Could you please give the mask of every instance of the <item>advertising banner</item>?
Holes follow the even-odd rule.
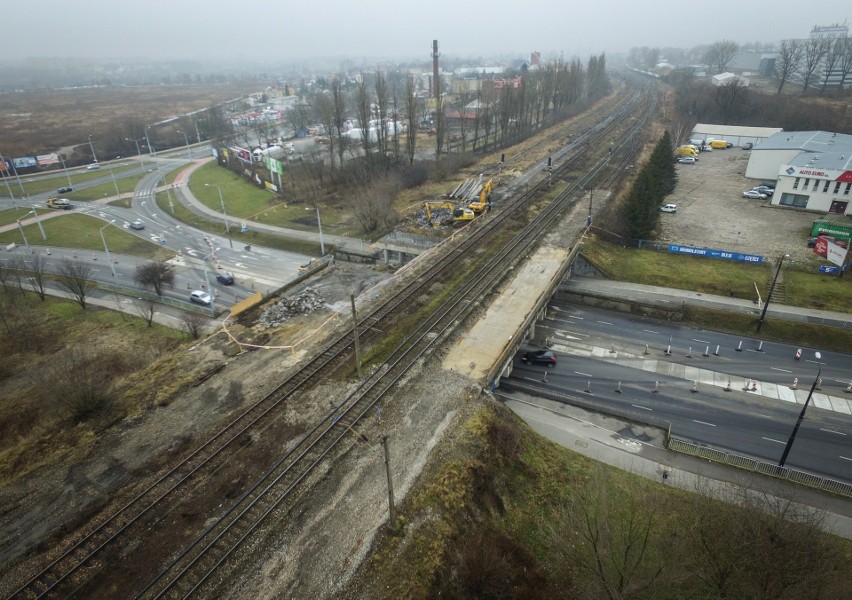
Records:
[[[60,161],[58,156],[55,152],[50,154],[42,155],[37,155],[36,159],[39,166],[46,166],[59,163]]]
[[[27,156],[25,157],[18,157],[12,159],[14,167],[17,169],[23,168],[36,167],[37,163],[35,156]]]
[[[272,172],[277,173],[283,176],[283,163],[276,159],[264,156],[264,163],[267,169],[268,169]]]
[[[813,249],[814,253],[824,258],[828,257],[827,256],[828,246],[828,240],[823,237],[818,237],[816,241]]]
[[[843,265],[846,259],[848,249],[844,248],[833,242],[829,241],[827,243],[827,251],[826,258],[832,263],[839,266]]]
[[[692,247],[672,244],[668,244],[668,251],[671,253],[686,254],[704,257],[760,264],[763,262],[763,257],[759,255],[754,255],[730,252],[714,249]]]

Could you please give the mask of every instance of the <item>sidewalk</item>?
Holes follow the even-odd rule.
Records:
[[[688,305],[740,313],[759,315],[759,310],[756,304],[748,300],[689,291],[582,276],[573,276],[562,284],[560,289],[568,292],[610,298],[634,300],[662,308],[675,309],[683,305]],[[771,302],[767,310],[767,318],[778,318],[791,321],[828,325],[852,329],[852,314],[790,306]]]
[[[822,511],[824,518],[822,530],[852,540],[852,502],[845,498],[828,494],[768,477],[667,450],[662,445],[661,432],[653,428],[624,423],[607,416],[588,412],[579,408],[539,398],[529,398],[517,393],[509,395],[498,391],[496,395],[535,431],[562,446],[598,461],[654,481],[690,492],[709,495],[734,503],[738,502],[743,494],[752,494],[769,500],[780,499],[788,500],[801,509],[811,512]],[[634,435],[642,436],[642,440],[625,437],[627,430]]]

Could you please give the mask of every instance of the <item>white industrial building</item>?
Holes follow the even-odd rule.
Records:
[[[776,181],[776,189],[771,201],[775,205],[788,206],[837,215],[852,215],[852,135],[818,131],[780,132],[764,140],[752,150],[745,174],[747,178],[762,181]]]
[[[756,146],[766,139],[784,130],[780,128],[756,127],[751,127],[711,124],[697,123],[693,129],[690,139],[709,140],[724,140],[730,142],[735,146],[741,146],[747,143],[750,143]]]

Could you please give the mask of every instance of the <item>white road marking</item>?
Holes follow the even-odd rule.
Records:
[[[587,377],[592,377],[592,375],[590,374],[579,372],[575,372],[575,374],[576,374]]]
[[[600,320],[596,322],[600,324],[612,325],[613,324],[609,322],[601,321]]]
[[[772,367],[770,368],[773,370],[789,373],[792,373],[792,371],[790,370],[780,368]]]
[[[644,329],[642,331],[654,334],[659,334],[659,332],[651,330]]]
[[[772,420],[773,418],[772,416],[768,415],[761,414],[759,413],[755,413],[755,417],[756,416]]]
[[[778,440],[772,438],[762,437],[762,439],[773,442],[781,444],[786,444],[786,442]]]
[[[654,410],[652,409],[644,406],[633,404],[632,405],[632,406],[637,408],[649,411],[650,411]]]
[[[832,433],[839,435],[845,436],[846,435],[845,433],[827,429],[821,428],[820,429],[820,430],[825,432]]]
[[[710,344],[710,342],[708,341],[698,339],[694,339],[693,337],[692,341],[698,342],[706,344]]]
[[[840,456],[838,457],[845,460],[852,461],[852,458],[846,457],[841,455],[837,455]]]
[[[693,421],[699,424],[715,427],[717,425],[706,422],[692,419],[694,420]]]

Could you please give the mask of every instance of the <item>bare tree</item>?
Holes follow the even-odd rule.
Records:
[[[852,71],[852,38],[840,38],[844,40],[844,50],[840,62],[840,90],[842,91],[844,88],[846,80]]]
[[[329,141],[328,145],[330,166],[333,170],[335,163],[335,139],[336,133],[333,101],[323,90],[316,95],[314,102],[314,107],[320,122],[324,127],[328,133]]]
[[[92,286],[89,276],[91,270],[91,266],[84,262],[65,258],[60,261],[57,272],[59,283],[69,291],[73,296],[82,309],[86,309],[86,300],[88,293]]]
[[[418,101],[413,76],[409,75],[406,80],[405,101],[405,107],[407,123],[407,130],[405,133],[405,141],[406,155],[410,165],[413,164],[416,146]]]
[[[198,339],[205,321],[204,317],[197,313],[193,312],[184,312],[181,317],[183,324],[184,330],[192,341],[193,340]]]
[[[39,254],[32,254],[28,263],[28,268],[30,275],[30,279],[32,283],[34,290],[43,302],[46,297],[45,284],[46,280],[47,262],[43,255]]]
[[[134,302],[134,307],[139,317],[146,321],[148,328],[152,326],[154,318],[156,314],[157,303],[153,300],[149,299],[141,299],[141,298]]]
[[[377,124],[376,130],[377,136],[377,143],[382,162],[386,162],[389,149],[388,121],[389,101],[389,95],[386,76],[381,72],[376,72],[374,85],[376,94]]]
[[[723,72],[733,59],[739,50],[739,46],[734,42],[730,40],[721,40],[713,43],[707,51],[705,55],[705,59],[707,63],[716,67],[718,73]]]
[[[820,95],[824,94],[828,83],[829,77],[841,64],[844,54],[847,50],[847,45],[848,39],[844,36],[833,39],[827,54],[823,71],[823,79],[820,91]]]
[[[361,131],[361,138],[363,149],[367,162],[371,161],[372,149],[372,143],[370,131],[371,109],[370,97],[366,81],[362,75],[355,88],[355,110],[359,127]]]
[[[737,108],[743,105],[747,97],[748,90],[746,86],[739,77],[736,77],[724,85],[715,88],[714,95],[714,100],[722,114],[722,120],[723,124],[729,124]]]
[[[399,216],[393,207],[394,201],[402,186],[398,176],[392,175],[386,175],[356,189],[351,194],[351,203],[356,218],[365,232],[369,233],[391,228],[398,222]]]
[[[803,55],[804,77],[802,96],[806,93],[811,79],[815,71],[820,65],[828,53],[832,46],[832,40],[829,38],[813,38],[806,41],[803,45]]]
[[[798,68],[802,60],[803,48],[802,40],[783,40],[780,45],[778,58],[776,64],[776,74],[779,79],[777,94],[780,94],[785,84],[789,78]]]
[[[163,262],[149,262],[137,265],[134,277],[134,281],[143,286],[151,286],[158,297],[162,295],[163,286],[169,286],[173,285],[175,276],[173,271],[169,265]]]
[[[35,376],[43,382],[45,390],[49,390],[51,400],[58,403],[67,410],[74,421],[80,422],[92,417],[112,403],[113,396],[109,389],[109,383],[115,372],[116,363],[121,363],[121,357],[100,355],[94,348],[74,347],[55,353],[48,366]]]
[[[338,154],[339,160],[338,164],[342,167],[343,163],[343,156],[345,148],[343,133],[343,127],[346,111],[345,99],[342,88],[342,84],[337,77],[332,79],[331,85],[335,133],[338,139]],[[332,135],[331,131],[328,135]]]

